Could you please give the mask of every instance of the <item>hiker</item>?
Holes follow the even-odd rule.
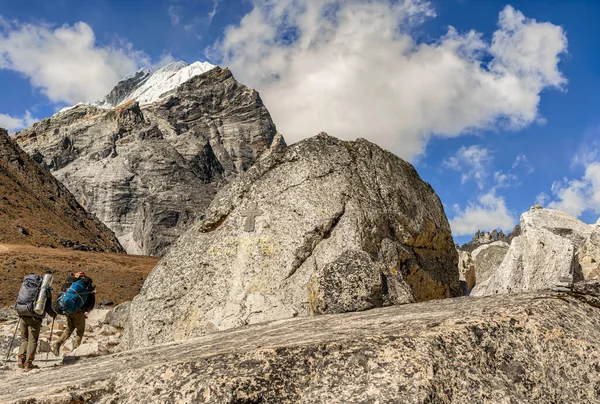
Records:
[[[25,276],[17,300],[15,308],[20,318],[20,330],[21,344],[18,353],[17,367],[28,370],[39,368],[33,364],[34,360],[43,318],[46,313],[54,319],[57,315],[52,306],[51,286],[52,276],[48,273],[43,277],[37,274],[30,274]]]
[[[80,346],[85,332],[85,327],[86,313],[90,312],[95,306],[95,287],[91,278],[87,277],[82,271],[74,274],[70,274],[63,285],[62,292],[57,301],[58,312],[67,316],[67,327],[62,335],[52,347],[52,351],[55,356],[59,356],[61,347],[71,335],[76,330],[76,335],[73,342],[73,350]]]

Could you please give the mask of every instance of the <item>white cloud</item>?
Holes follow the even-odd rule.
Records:
[[[543,206],[547,206],[546,205],[550,199],[550,196],[547,194],[543,192],[542,192],[536,196],[536,204],[539,204]]]
[[[489,44],[475,31],[460,33],[451,27],[446,35],[431,43],[418,43],[411,34],[416,26],[435,14],[429,3],[419,0],[375,0],[368,2],[356,0],[252,0],[254,7],[237,26],[228,27],[223,38],[213,49],[241,81],[258,89],[280,130],[290,142],[294,142],[324,130],[335,136],[347,139],[366,137],[408,159],[421,153],[431,135],[456,136],[482,129],[508,128],[519,129],[537,120],[540,92],[548,87],[560,88],[567,82],[558,69],[559,56],[567,50],[567,41],[563,29],[549,23],[539,23],[508,6],[500,14],[498,28]]]
[[[208,17],[208,24],[210,24],[215,16],[217,14],[219,5],[221,0],[213,0],[213,7],[211,11],[209,12]]]
[[[501,188],[506,187],[515,186],[519,185],[518,181],[518,177],[514,174],[510,172],[506,172],[499,170],[494,172],[494,176],[495,188]]]
[[[598,161],[600,158],[600,126],[596,126],[588,129],[584,134],[579,146],[577,152],[571,161],[571,167],[573,168],[579,166],[586,167],[594,162]]]
[[[20,24],[16,23],[5,24],[0,32],[0,69],[6,69],[18,72],[28,78],[34,88],[38,89],[53,102],[64,102],[72,104],[82,101],[91,101],[104,97],[121,78],[149,62],[147,56],[141,52],[134,50],[131,44],[121,41],[113,46],[101,46],[96,43],[94,32],[90,26],[82,22],[77,22],[73,26],[65,25],[57,28],[47,25]]]
[[[548,207],[561,210],[577,217],[581,216],[584,212],[589,211],[596,213],[600,213],[600,162],[596,161],[587,165],[584,175],[579,179],[568,180],[566,179],[554,183],[551,190],[555,200],[549,203]]]
[[[513,162],[512,168],[515,169],[519,167],[523,167],[527,173],[527,174],[531,174],[535,171],[534,168],[529,162],[526,155],[524,154],[519,154],[516,158],[514,164]]]
[[[179,15],[179,7],[174,5],[170,5],[168,9],[168,12],[171,22],[172,25],[175,26],[179,24],[181,19]]]
[[[30,126],[38,120],[33,117],[29,111],[27,111],[23,117],[15,117],[5,114],[0,114],[0,128],[7,129],[11,133],[24,128]]]
[[[448,167],[458,171],[462,172],[461,183],[465,183],[472,178],[478,185],[481,190],[484,186],[485,180],[488,176],[493,157],[489,150],[478,145],[474,145],[469,147],[462,146],[454,155],[443,162]]]
[[[455,236],[473,235],[478,230],[490,231],[494,229],[510,230],[519,220],[507,209],[505,201],[503,197],[496,196],[493,190],[477,198],[479,203],[469,203],[465,210],[461,211],[459,207],[455,207],[456,214],[450,223],[454,237]]]

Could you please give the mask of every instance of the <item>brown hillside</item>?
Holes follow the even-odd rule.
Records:
[[[70,192],[46,170],[33,161],[8,135],[6,131],[0,128],[0,243],[55,247],[72,247],[97,251],[124,252],[114,234],[101,222],[82,208]]]
[[[41,248],[25,245],[6,245],[0,244],[0,307],[6,307],[14,304],[24,275],[31,273],[43,274],[46,270],[50,270],[54,276],[53,288],[58,291],[69,272],[83,271],[95,281],[97,297],[96,301],[99,305],[102,298],[109,299],[116,304],[133,299],[137,295],[142,284],[158,260],[156,257],[139,256],[111,253],[76,251],[65,249]],[[56,298],[56,291],[52,297]]]

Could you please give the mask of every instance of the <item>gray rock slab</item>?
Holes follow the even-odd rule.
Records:
[[[514,294],[481,298],[457,298],[350,313],[284,320],[268,324],[249,326],[185,341],[163,344],[102,357],[82,358],[68,366],[29,372],[0,372],[0,403],[129,402],[162,403],[167,402],[190,403],[256,402],[305,403],[325,402],[333,403],[395,402],[408,403],[518,403],[533,402],[600,403],[600,310],[569,293],[543,293]]]

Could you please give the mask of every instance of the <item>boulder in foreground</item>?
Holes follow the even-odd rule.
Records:
[[[136,347],[189,338],[249,324],[309,315],[363,310],[382,306],[456,296],[460,294],[456,253],[442,204],[430,185],[422,181],[412,165],[366,140],[347,142],[322,134],[293,145],[281,152],[268,155],[217,194],[204,221],[193,226],[158,264],[131,305],[131,323],[128,334],[130,346]]]

